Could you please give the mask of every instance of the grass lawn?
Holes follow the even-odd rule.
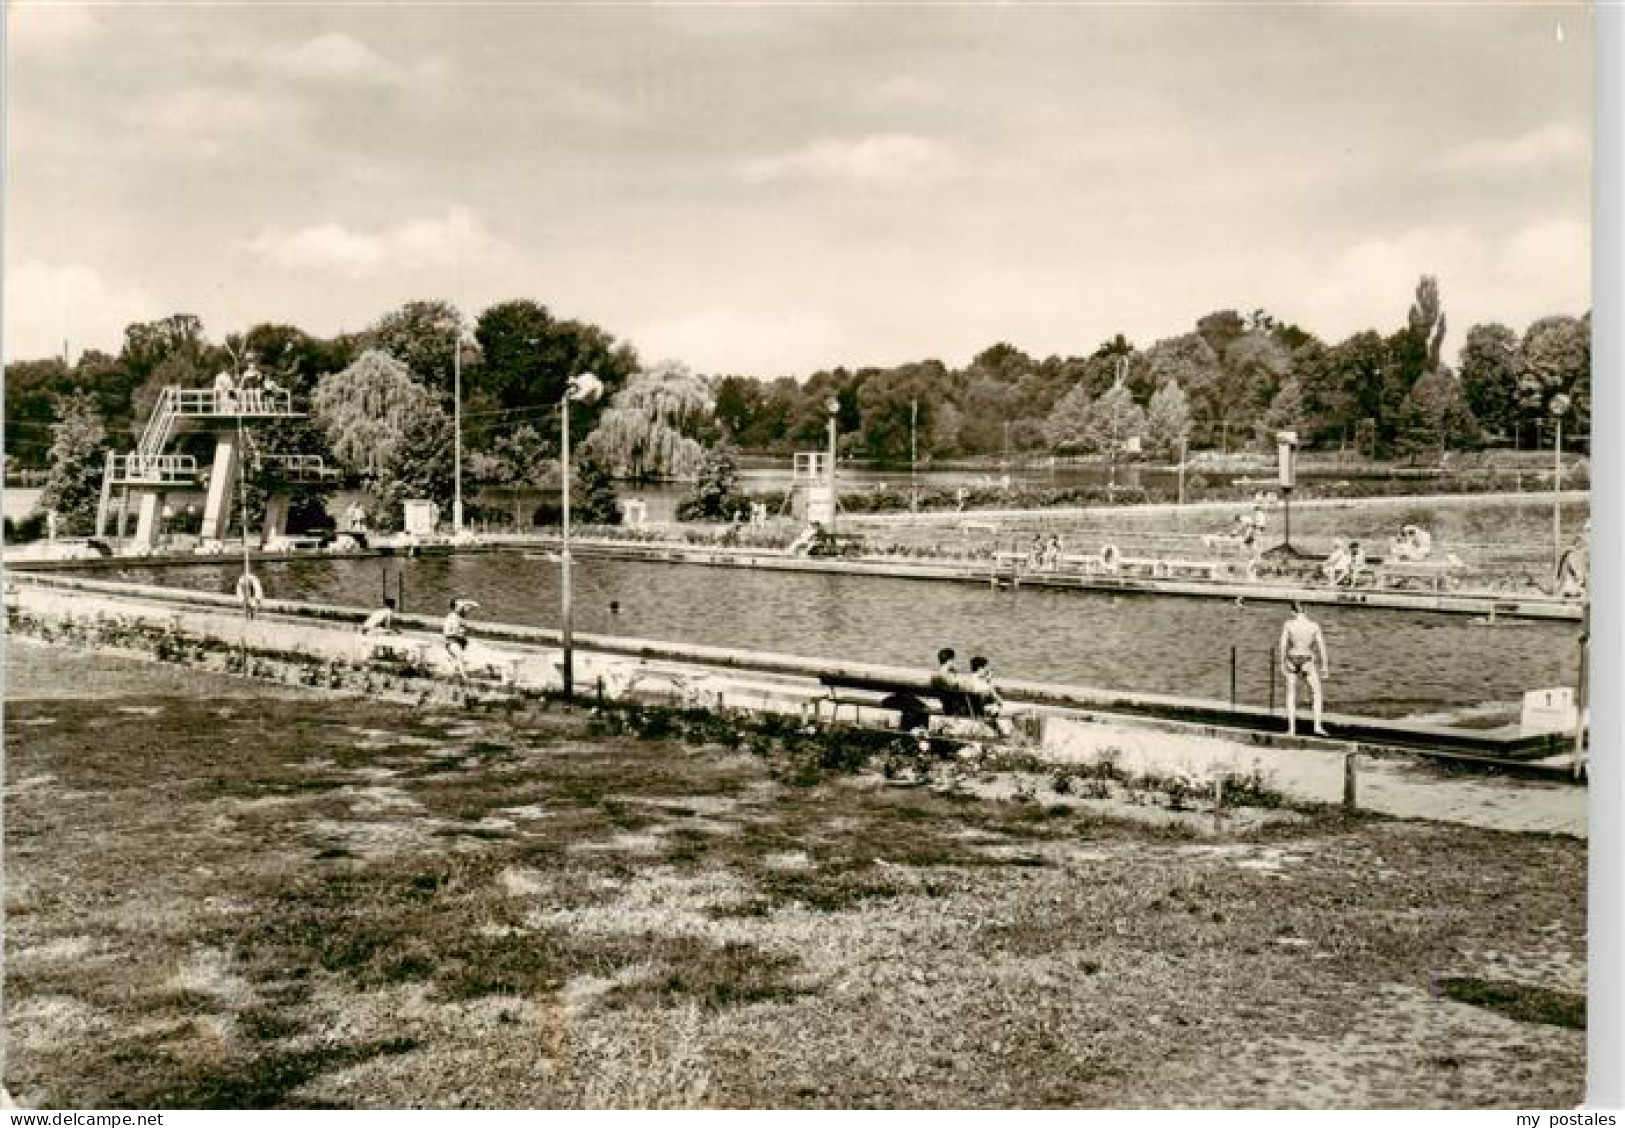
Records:
[[[4,1084],[20,1103],[45,1107],[1028,1106],[1561,1107],[1583,1098],[1584,843],[1318,813],[1219,840],[1028,800],[993,801],[851,776],[793,777],[750,752],[595,735],[587,713],[471,714],[312,694],[12,641],[6,719]]]

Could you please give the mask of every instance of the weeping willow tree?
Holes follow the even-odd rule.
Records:
[[[409,422],[432,406],[432,394],[417,382],[404,364],[379,350],[368,350],[345,370],[324,375],[317,383],[312,396],[312,413],[340,464],[354,473],[371,476],[392,463]]]
[[[697,472],[705,450],[697,437],[709,423],[714,404],[705,381],[680,364],[670,364],[633,376],[625,388],[618,392],[583,447],[615,468],[619,477],[635,480],[690,478]]]

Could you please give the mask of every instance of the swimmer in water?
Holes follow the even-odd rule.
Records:
[[[1293,616],[1283,626],[1279,642],[1281,668],[1286,684],[1286,705],[1289,735],[1296,734],[1296,698],[1297,684],[1300,678],[1308,681],[1313,697],[1314,732],[1322,737],[1328,735],[1322,724],[1322,679],[1329,676],[1329,661],[1323,634],[1319,625],[1307,617],[1300,602],[1295,599],[1292,603]],[[1319,668],[1317,673],[1315,659],[1318,650]]]

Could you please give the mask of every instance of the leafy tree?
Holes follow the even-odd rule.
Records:
[[[4,448],[8,462],[33,467],[44,466],[52,443],[51,425],[57,420],[57,410],[60,399],[75,390],[74,373],[62,358],[54,357],[47,359],[15,362],[5,366],[4,395]]]
[[[1298,380],[1289,377],[1280,386],[1266,411],[1255,425],[1258,440],[1267,450],[1275,446],[1275,434],[1279,431],[1301,431],[1305,415],[1302,389]]]
[[[105,430],[92,398],[85,392],[76,392],[62,399],[57,411],[59,422],[52,426],[53,440],[48,456],[49,468],[40,501],[42,509],[56,511],[64,532],[81,534],[92,531],[98,505],[107,446]]]
[[[1085,435],[1089,449],[1109,454],[1114,462],[1118,454],[1127,447],[1131,438],[1143,436],[1146,425],[1145,413],[1134,401],[1131,393],[1125,385],[1118,385],[1107,392],[1091,405],[1086,418]]]
[[[706,452],[693,488],[680,505],[678,515],[681,520],[728,520],[748,509],[748,500],[742,492],[737,449],[725,442]]]
[[[312,397],[312,414],[341,466],[353,472],[371,475],[393,465],[396,452],[404,438],[407,425],[433,403],[430,395],[399,360],[377,350],[368,350],[346,369],[319,378]]]
[[[262,372],[273,375],[280,385],[291,392],[296,402],[303,402],[310,394],[319,378],[328,373],[342,370],[356,358],[356,343],[349,339],[325,340],[313,337],[292,326],[263,322],[251,328],[243,335],[243,347]]]
[[[168,358],[179,354],[199,367],[207,367],[209,347],[204,337],[201,319],[192,314],[178,313],[155,321],[133,323],[126,327],[119,363],[133,386],[141,384]]]
[[[361,335],[366,347],[386,353],[405,365],[416,379],[443,401],[449,403],[454,381],[453,361],[462,330],[462,316],[453,304],[442,300],[409,302],[383,316]]]
[[[575,457],[571,480],[572,520],[585,524],[606,525],[619,525],[622,519],[613,470],[607,461],[590,449],[584,449]]]
[[[1440,364],[1440,353],[1446,329],[1446,318],[1442,309],[1437,279],[1431,276],[1423,276],[1419,281],[1415,294],[1415,299],[1408,313],[1409,330],[1425,347],[1424,359],[1425,373],[1437,370]]]
[[[705,382],[680,364],[670,364],[636,376],[619,392],[584,445],[623,476],[635,480],[688,477],[698,468],[704,447],[695,436],[709,420],[713,404]]]
[[[1518,392],[1519,408],[1526,418],[1546,419],[1555,397],[1565,394],[1569,399],[1569,408],[1564,421],[1566,434],[1582,435],[1589,431],[1590,324],[1588,319],[1555,316],[1539,319],[1527,329],[1520,346]]]
[[[1188,399],[1178,381],[1169,380],[1151,397],[1146,414],[1147,447],[1153,452],[1165,456],[1173,456],[1184,450],[1189,438],[1191,426],[1191,415]]]
[[[480,315],[474,333],[482,357],[475,371],[465,374],[465,389],[486,398],[499,409],[530,410],[560,403],[568,380],[579,374],[592,371],[602,382],[608,395],[618,391],[639,368],[635,351],[598,327],[584,322],[556,320],[544,305],[523,299],[492,306]],[[605,404],[602,400],[598,405],[579,405],[572,416],[572,425],[581,422],[583,434],[590,432]],[[555,439],[558,424],[555,411],[539,417],[538,424],[546,438]]]
[[[1291,358],[1286,348],[1268,332],[1248,331],[1232,338],[1221,355],[1221,371],[1219,379],[1203,386],[1199,392],[1193,391],[1192,395],[1205,405],[1208,419],[1219,428],[1221,445],[1228,448],[1230,430],[1241,431],[1255,421],[1290,368]]]
[[[130,406],[133,425],[138,429],[145,427],[165,387],[197,388],[207,386],[211,376],[202,366],[200,357],[177,351],[164,358],[133,393]]]
[[[1363,331],[1328,349],[1319,364],[1307,371],[1303,380],[1305,408],[1314,436],[1321,441],[1332,440],[1347,441],[1357,437],[1362,421],[1370,418],[1374,424],[1381,411],[1386,369],[1389,363],[1387,344],[1375,331]]]
[[[425,391],[400,415],[400,440],[390,445],[387,453],[366,480],[371,510],[381,516],[380,525],[394,528],[397,520],[404,515],[404,502],[411,500],[432,500],[440,506],[441,512],[448,515],[453,497],[455,472],[452,419]]]
[[[485,469],[479,475],[482,479],[501,484],[537,487],[556,484],[558,479],[558,447],[545,441],[537,430],[527,423],[498,437],[486,457]]]
[[[963,413],[951,402],[944,401],[933,408],[929,432],[928,449],[932,455],[947,456],[960,452],[960,438],[963,427]]]
[[[1086,385],[1080,382],[1057,403],[1046,424],[1046,434],[1051,447],[1061,453],[1076,453],[1090,448],[1090,430],[1092,402]]]
[[[1478,441],[1480,430],[1458,379],[1442,367],[1422,377],[1413,388],[1404,404],[1403,446],[1414,451],[1424,445],[1435,446],[1441,455],[1450,447],[1461,447]]]
[[[1243,318],[1235,310],[1219,310],[1198,319],[1196,331],[1210,347],[1215,355],[1222,357],[1231,344],[1247,331],[1247,325]]]
[[[1495,433],[1510,435],[1516,425],[1519,412],[1519,383],[1521,359],[1517,334],[1508,327],[1494,323],[1473,326],[1468,332],[1460,359],[1460,383],[1467,407],[1484,427]]]
[[[859,441],[865,454],[883,464],[907,463],[915,447],[927,449],[933,413],[934,389],[943,383],[944,371],[941,363],[933,360],[873,373],[860,386],[857,397],[861,413]]]
[[[754,381],[734,374],[720,380],[716,388],[715,415],[728,437],[740,443],[749,430],[753,421],[764,409],[767,397],[761,385]]]
[[[1157,341],[1146,351],[1145,358],[1151,381],[1157,388],[1176,381],[1183,388],[1199,388],[1212,384],[1221,378],[1222,370],[1219,357],[1201,334],[1193,332]]]

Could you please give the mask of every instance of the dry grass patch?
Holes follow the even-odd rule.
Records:
[[[230,698],[207,677],[188,673],[189,690],[110,673],[101,686],[157,713],[112,719],[104,701],[28,699],[9,706],[7,1087],[28,1104],[86,1107],[936,1106],[1197,1104],[1484,1103],[1548,1108],[1579,1100],[1584,1035],[1552,1021],[1584,986],[1584,845],[1572,840],[1307,813],[1245,831],[1157,826],[1041,795],[991,796],[781,766],[733,749],[602,733],[590,716],[560,710],[468,715],[366,700]],[[1490,1068],[1494,1046],[1516,1056],[1516,1068]]]

